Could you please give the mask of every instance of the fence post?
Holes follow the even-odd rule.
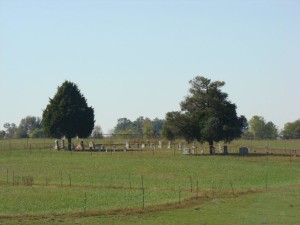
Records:
[[[178,195],[179,199],[179,204],[181,204],[181,189],[179,185],[179,197]]]
[[[234,190],[233,187],[232,181],[230,179],[230,183],[233,195],[235,196]]]
[[[192,181],[192,177],[190,175],[190,188],[191,194],[193,191],[193,186]]]
[[[84,204],[84,215],[86,213],[87,201],[87,194],[85,191]]]
[[[197,201],[198,197],[199,187],[198,180],[197,181],[197,186],[196,199]]]
[[[61,172],[61,188],[62,186],[62,170]]]
[[[145,197],[145,191],[143,186],[142,191],[142,197],[143,207],[143,211],[145,208],[145,200],[144,195]]]

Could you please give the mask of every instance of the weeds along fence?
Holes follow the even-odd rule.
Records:
[[[207,143],[202,144],[200,143],[188,143],[183,140],[177,140],[170,142],[166,140],[156,139],[131,138],[113,137],[107,137],[109,138],[95,139],[72,139],[72,146],[77,146],[82,140],[86,150],[89,151],[89,143],[94,143],[94,151],[100,150],[101,145],[101,151],[122,151],[125,149],[129,151],[142,150],[170,149],[184,151],[185,149],[189,150],[188,154],[194,154],[198,155],[205,154],[209,154],[209,147]],[[256,155],[264,154],[300,156],[300,140],[247,140],[239,139],[241,140],[236,140],[228,144],[221,142],[214,144],[216,154],[223,154],[225,145],[229,154],[239,154],[239,149],[242,147],[247,147],[250,154],[258,154]],[[26,138],[22,139],[0,139],[0,151],[11,151],[20,150],[45,149],[47,150],[54,149],[55,139],[43,138]],[[65,139],[65,149],[67,144]],[[126,143],[130,145],[126,147]]]

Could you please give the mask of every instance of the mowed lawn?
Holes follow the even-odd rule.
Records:
[[[99,153],[78,152],[74,153],[62,151],[38,150],[0,151],[0,224],[102,224],[278,224],[300,224],[300,217],[298,212],[300,208],[300,157],[295,158],[276,156],[245,157],[233,156],[191,156],[183,155],[178,151],[164,149],[133,152]]]

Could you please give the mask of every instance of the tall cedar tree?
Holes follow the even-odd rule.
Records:
[[[77,85],[69,81],[65,81],[62,85],[58,87],[57,92],[54,97],[50,101],[46,108],[43,112],[42,123],[44,130],[45,134],[50,137],[59,138],[66,137],[68,141],[68,150],[71,150],[71,139],[75,137],[84,138],[88,137],[91,133],[94,127],[95,120],[94,119],[94,110],[92,107],[88,107],[87,102],[85,98],[80,92]]]
[[[189,90],[190,94],[180,104],[181,108],[181,112],[170,112],[166,114],[166,116],[163,133],[167,138],[172,139],[179,137],[185,138],[189,142],[196,140],[202,142],[208,141],[210,148],[210,153],[213,153],[213,141],[222,141],[229,142],[241,136],[242,132],[247,125],[247,119],[243,116],[238,117],[236,111],[236,105],[227,100],[227,94],[222,92],[220,88],[225,85],[225,82],[217,81],[211,82],[211,80],[201,76],[198,76],[189,82],[191,86]]]

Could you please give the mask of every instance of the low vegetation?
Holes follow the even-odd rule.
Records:
[[[119,152],[74,152],[32,148],[23,150],[4,150],[0,151],[0,216],[0,223],[8,224],[57,224],[61,223],[70,224],[97,224],[101,223],[110,224],[132,224],[136,223],[151,224],[158,222],[160,224],[193,224],[201,220],[205,224],[219,224],[225,216],[228,221],[221,224],[237,224],[232,221],[232,216],[236,216],[245,224],[277,222],[280,214],[271,216],[272,210],[277,210],[279,202],[284,202],[284,206],[280,211],[284,218],[288,217],[289,222],[281,224],[295,224],[299,205],[300,176],[299,157],[275,156],[240,157],[236,156],[184,155],[177,149],[165,149]],[[232,147],[245,144],[249,142],[232,143]],[[250,212],[259,211],[260,208],[261,212],[253,216]],[[253,146],[263,143],[251,141]],[[297,147],[298,142],[293,142],[293,147]],[[245,210],[239,209],[246,206]],[[274,144],[270,141],[269,146]]]

